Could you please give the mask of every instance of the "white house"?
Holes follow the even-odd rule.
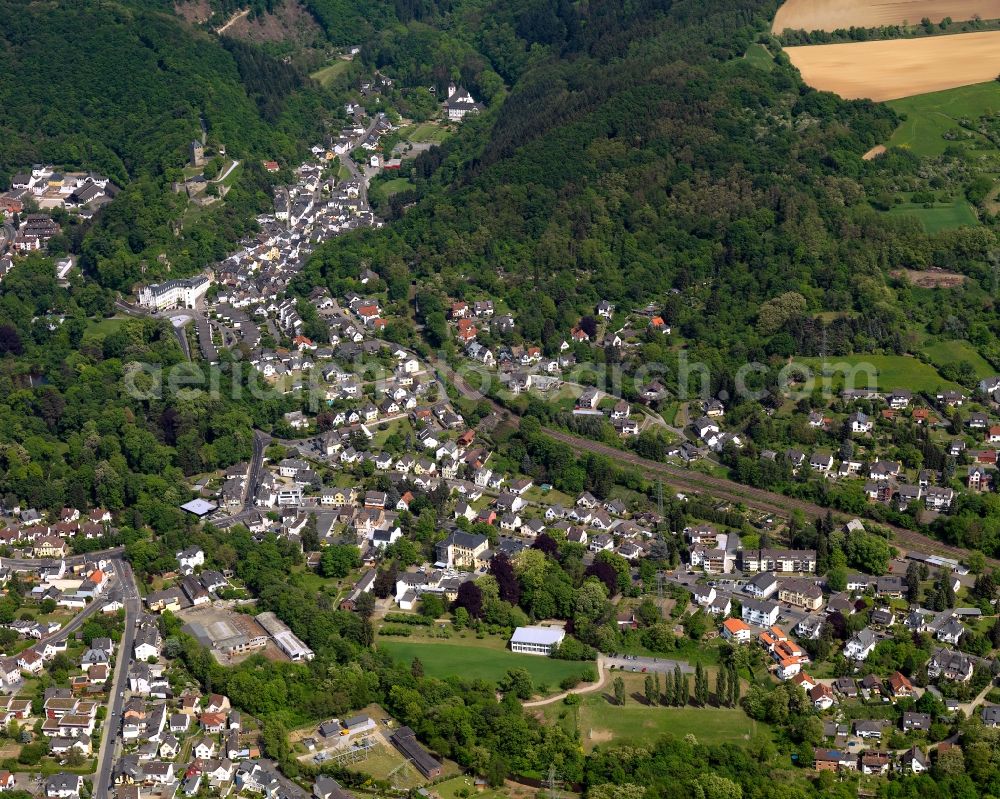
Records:
[[[745,599],[742,604],[742,618],[744,622],[761,627],[769,627],[774,625],[777,621],[779,615],[780,607],[777,602],[767,601],[760,601],[752,599]]]
[[[870,628],[865,628],[859,632],[844,645],[844,654],[846,658],[861,661],[865,660],[871,653],[877,644],[878,639],[875,633]]]

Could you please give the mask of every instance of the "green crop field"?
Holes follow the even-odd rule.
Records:
[[[906,203],[893,207],[888,213],[895,215],[904,215],[916,217],[926,232],[931,234],[944,230],[954,229],[963,226],[973,226],[979,224],[979,219],[969,202],[962,197],[950,203],[934,203],[932,207],[926,209],[922,204]]]
[[[890,146],[908,147],[921,156],[934,156],[942,154],[949,143],[942,136],[945,132],[958,126],[958,119],[974,120],[983,115],[1000,111],[1000,83],[995,81],[888,101],[887,105],[906,118],[895,131],[889,141]],[[981,144],[988,144],[983,137]]]
[[[934,367],[910,356],[881,355],[853,355],[844,357],[830,357],[825,359],[816,357],[795,359],[797,363],[805,364],[812,370],[818,387],[822,386],[824,361],[832,373],[830,379],[833,389],[837,390],[843,385],[845,374],[850,370],[854,370],[854,388],[868,388],[868,377],[862,368],[869,364],[875,377],[875,388],[881,391],[890,391],[895,388],[906,388],[916,391],[935,391],[940,388],[955,389],[960,388],[957,384],[943,379]]]
[[[983,378],[996,374],[996,370],[981,356],[969,342],[962,340],[951,340],[922,345],[922,349],[934,364],[939,367],[945,364],[966,361],[972,365],[978,377]]]
[[[378,641],[379,648],[390,653],[398,661],[409,664],[415,656],[419,658],[427,675],[442,678],[453,675],[496,681],[510,669],[523,668],[529,672],[536,686],[545,685],[552,692],[557,692],[560,681],[565,677],[579,675],[587,668],[594,669],[594,664],[559,660],[539,656],[515,654],[506,650],[502,642],[496,639],[471,639],[460,643],[447,640],[416,641],[403,639],[394,641],[382,637]]]

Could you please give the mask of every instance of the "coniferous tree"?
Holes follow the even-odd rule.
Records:
[[[614,694],[616,701],[619,706],[624,706],[625,702],[625,687],[623,679],[620,676],[615,679],[613,684]]]
[[[664,685],[664,689],[661,698],[661,704],[667,706],[673,706],[675,703],[675,682],[670,674],[665,674]]]
[[[716,688],[716,704],[720,707],[728,701],[728,686],[726,680],[728,673],[728,667],[720,667],[717,673]]]
[[[644,692],[647,704],[651,705],[655,704],[658,693],[654,685],[653,675],[646,675],[644,687]]]

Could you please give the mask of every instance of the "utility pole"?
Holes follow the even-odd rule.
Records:
[[[664,511],[663,504],[663,482],[661,477],[657,484],[657,504],[658,514],[662,520]]]
[[[550,764],[546,781],[549,794],[549,799],[556,799],[556,793],[558,781],[558,774],[554,764]]]

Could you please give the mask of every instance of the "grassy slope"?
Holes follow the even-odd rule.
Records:
[[[755,67],[769,71],[773,70],[774,66],[774,62],[773,57],[768,49],[763,45],[758,43],[754,43],[749,46],[745,55],[745,59]]]
[[[352,62],[348,60],[337,60],[337,61],[314,72],[309,76],[326,88],[335,78],[347,71],[350,67]]]
[[[558,690],[558,684],[565,677],[579,674],[591,664],[557,660],[538,656],[514,654],[503,648],[503,643],[494,639],[474,639],[458,642],[444,640],[416,641],[403,639],[395,640],[379,638],[378,647],[388,652],[397,660],[408,663],[415,657],[419,657],[427,675],[443,678],[453,675],[459,675],[466,678],[478,678],[495,681],[502,677],[508,669],[523,668],[530,673],[536,686],[546,684],[551,691]]]
[[[922,350],[930,358],[933,363],[939,367],[947,363],[953,363],[963,361],[969,362],[975,370],[978,377],[982,378],[994,375],[996,371],[975,349],[969,342],[961,340],[952,340],[923,345]]]
[[[923,156],[934,156],[942,154],[949,142],[941,137],[943,133],[958,126],[958,120],[964,118],[974,119],[984,114],[1000,111],[1000,84],[996,80],[980,84],[889,101],[887,105],[907,117],[893,134],[889,143],[894,146],[906,147]]]
[[[818,358],[801,358],[796,360],[813,368],[817,383],[821,382],[821,367],[824,361],[832,367],[845,363],[855,367],[860,364],[871,364],[876,371],[877,387],[879,391],[889,391],[898,387],[906,387],[916,391],[935,391],[940,388],[960,389],[957,384],[944,380],[932,366],[909,356],[881,355],[859,355],[857,356]],[[832,377],[832,383],[835,390],[842,384],[843,373],[836,370]],[[859,380],[854,388],[863,388],[865,374],[859,373]]]

